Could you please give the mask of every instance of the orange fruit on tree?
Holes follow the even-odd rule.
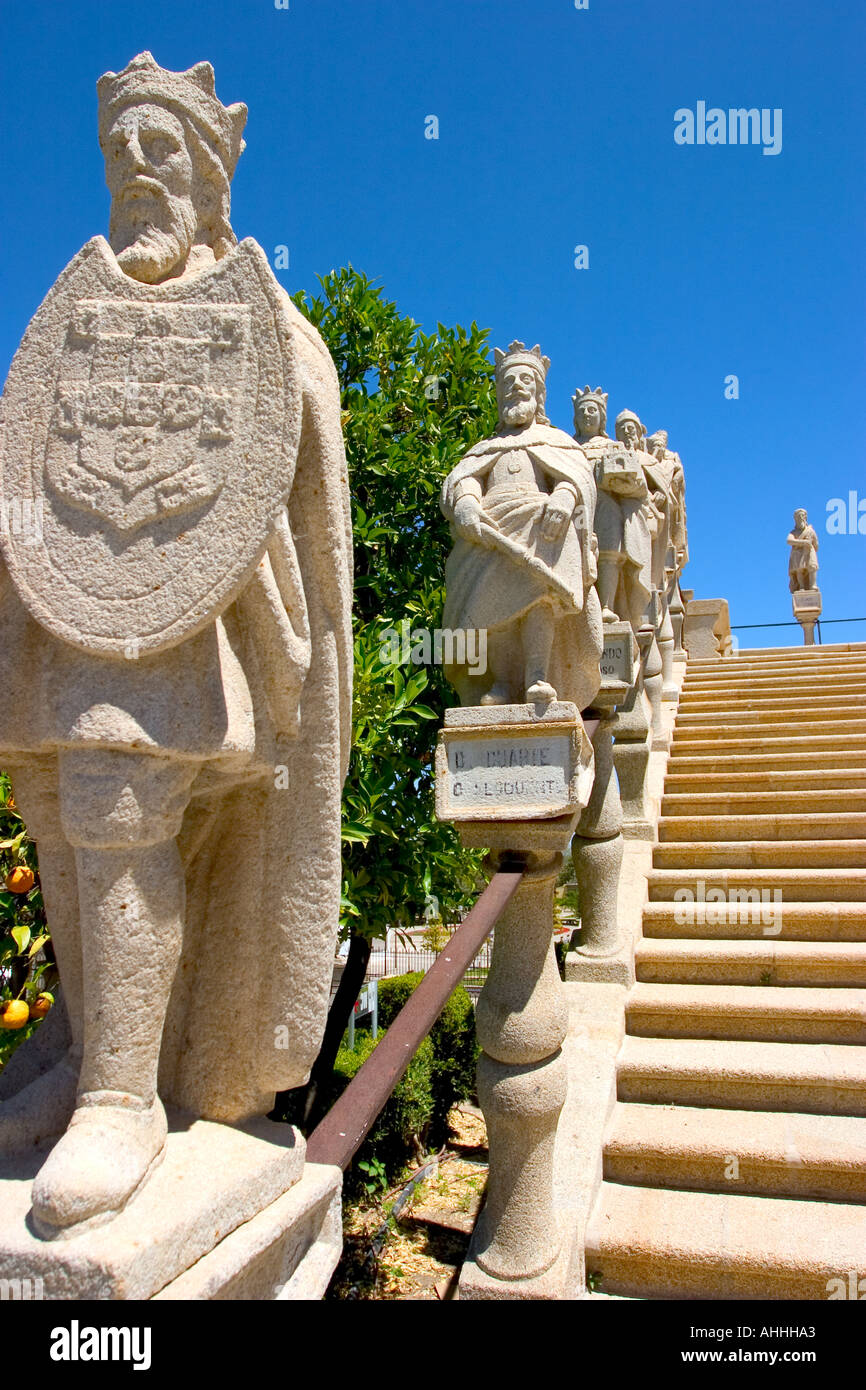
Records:
[[[35,876],[32,869],[25,865],[17,865],[6,875],[5,884],[8,891],[19,894],[27,894],[32,888],[35,881]]]
[[[30,1007],[30,1018],[40,1018],[44,1017],[53,1005],[54,1001],[53,995],[49,992],[41,992]]]
[[[23,1000],[10,1000],[3,1003],[0,1007],[0,1027],[12,1030],[23,1027],[28,1021],[30,1014],[29,1006]]]

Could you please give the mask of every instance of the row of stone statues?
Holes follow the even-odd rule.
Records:
[[[634,979],[631,962],[620,948],[617,897],[623,857],[623,787],[632,823],[652,831],[643,799],[654,732],[662,738],[661,699],[676,696],[672,667],[675,640],[670,611],[687,553],[684,468],[661,430],[650,438],[634,411],[618,414],[613,439],[606,432],[607,394],[587,386],[573,395],[575,435],[554,428],[546,412],[547,357],[516,340],[494,354],[498,425],[495,435],[475,445],[447,476],[440,504],[451,525],[453,548],[446,565],[445,628],[486,631],[487,670],[456,662],[445,670],[460,695],[461,710],[447,710],[437,752],[437,812],[457,824],[464,845],[486,848],[491,872],[519,858],[525,876],[496,925],[491,969],[477,1005],[478,1093],[487,1126],[490,1162],[486,1199],[461,1276],[460,1298],[516,1297],[512,1281],[532,1284],[532,1297],[562,1297],[568,1283],[566,1246],[554,1215],[554,1144],[568,1083],[562,1053],[568,1014],[552,949],[554,887],[569,847],[580,892],[581,940],[566,962],[567,977],[627,983]],[[619,764],[613,739],[622,736]]]
[[[669,450],[664,429],[649,436],[635,412],[624,410],[616,418],[614,439],[606,433],[607,393],[586,386],[573,395],[575,436],[553,428],[545,412],[547,357],[515,340],[506,351],[495,350],[499,434],[475,446],[446,478],[440,504],[453,529],[454,547],[446,568],[445,628],[487,630],[488,671],[484,677],[468,667],[448,670],[463,704],[489,705],[566,699],[585,709],[595,695],[604,624],[628,623],[635,632],[656,631],[662,657],[673,655],[674,637],[669,614],[688,555],[684,471],[679,455]],[[665,693],[673,695],[670,670],[665,671]]]
[[[31,323],[6,381],[0,472],[3,518],[0,571],[0,759],[39,851],[41,883],[62,984],[62,1003],[0,1079],[0,1151],[11,1153],[56,1140],[36,1173],[16,1238],[31,1260],[123,1213],[171,1147],[166,1109],[235,1127],[267,1114],[275,1093],[303,1083],[319,1047],[327,1010],[340,890],[340,800],[351,721],[351,533],[338,378],[321,337],[293,306],[255,241],[237,242],[230,223],[230,184],[242,147],[246,107],[219,101],[208,62],[177,74],[144,53],[98,82],[99,132],[111,198],[110,239],[93,238],[63,271]],[[447,570],[446,627],[487,629],[489,670],[450,669],[464,706],[570,703],[578,715],[598,700],[606,631],[626,623],[656,652],[673,645],[668,614],[686,553],[683,469],[662,431],[650,438],[633,412],[618,415],[613,440],[605,432],[607,396],[589,387],[575,393],[575,437],[554,428],[545,414],[546,358],[516,342],[495,356],[499,433],[472,449],[445,481],[441,502],[456,537]],[[239,1202],[181,1251],[165,1240],[164,1282],[251,1212]],[[585,833],[610,840],[604,808],[590,808]],[[9,516],[39,518],[38,527],[6,525]],[[123,1249],[146,1249],[141,1231]]]

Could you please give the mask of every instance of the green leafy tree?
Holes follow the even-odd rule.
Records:
[[[343,427],[350,475],[355,564],[353,752],[344,795],[344,874],[341,933],[350,943],[347,963],[329,1017],[322,1048],[307,1088],[282,1097],[277,1110],[310,1128],[322,1116],[339,1045],[365,974],[372,942],[393,927],[406,929],[419,921],[433,896],[446,923],[475,898],[480,883],[478,855],[462,849],[453,827],[435,820],[433,805],[433,753],[444,710],[455,699],[439,667],[399,663],[383,647],[383,634],[440,627],[444,597],[444,564],[451,546],[448,527],[438,508],[442,479],[474,443],[493,432],[497,416],[493,372],[484,329],[443,326],[429,336],[385,298],[381,288],[349,266],[322,278],[320,296],[295,295],[295,303],[320,331],[335,361],[341,386]]]

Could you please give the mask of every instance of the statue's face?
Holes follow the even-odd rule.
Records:
[[[575,421],[578,432],[582,437],[589,437],[600,433],[603,426],[601,409],[597,401],[591,400],[582,400],[577,405],[575,413]]]
[[[641,433],[637,422],[627,419],[616,426],[616,433],[618,440],[624,444],[628,449],[636,449],[640,447],[641,439]]]
[[[806,511],[798,509],[794,514],[794,521],[796,529],[802,529],[807,523],[807,515]]]
[[[122,268],[134,278],[154,284],[185,263],[198,223],[192,200],[193,166],[180,118],[162,107],[153,104],[130,107],[120,113],[109,130],[105,144],[106,178],[112,197],[109,237]]]
[[[538,388],[536,376],[532,368],[526,365],[516,364],[506,368],[497,378],[497,396],[501,423],[512,427],[531,424],[536,419],[538,399]]]

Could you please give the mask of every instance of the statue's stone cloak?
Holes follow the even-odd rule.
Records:
[[[592,523],[597,499],[592,469],[578,444],[568,435],[552,427],[536,424],[520,431],[505,433],[480,442],[456,465],[443,484],[441,502],[443,513],[452,520],[458,485],[471,477],[482,483],[494,465],[510,451],[519,449],[531,459],[540,486],[551,492],[560,481],[569,484],[576,497],[575,512],[561,541],[544,541],[540,531],[545,496],[499,495],[495,487],[482,498],[482,518],[509,543],[524,553],[513,555],[466,539],[452,527],[454,546],[446,564],[446,601],[442,624],[449,629],[484,629],[493,641],[540,601],[553,599],[558,614],[550,678],[560,698],[587,708],[598,689],[598,659],[603,645],[600,609],[594,588],[595,559],[592,547]],[[459,693],[462,705],[477,704],[490,683],[466,667],[446,667],[446,675]],[[581,652],[585,661],[579,668],[572,654]]]
[[[340,894],[340,800],[348,761],[351,720],[351,523],[337,375],[324,343],[274,280],[260,247],[245,242],[265,269],[274,327],[286,356],[294,363],[295,392],[280,454],[270,500],[260,497],[267,524],[253,558],[215,600],[208,622],[153,651],[130,646],[131,656],[82,650],[35,620],[0,559],[0,762],[30,766],[37,756],[48,770],[75,747],[99,747],[201,763],[178,843],[187,875],[187,915],[182,952],[166,1023],[160,1063],[160,1093],[166,1101],[206,1117],[230,1121],[269,1110],[273,1093],[303,1083],[317,1052],[327,1012]],[[24,340],[33,342],[38,313]],[[151,301],[166,287],[147,287]]]
[[[595,521],[595,526],[600,553],[622,552],[630,572],[629,581],[639,593],[644,604],[648,601],[652,588],[652,541],[645,503],[635,498],[615,495],[599,487]],[[578,441],[592,465],[597,479],[599,466],[605,454],[622,450],[623,446],[605,433]],[[645,462],[645,456],[640,454],[641,463]]]

